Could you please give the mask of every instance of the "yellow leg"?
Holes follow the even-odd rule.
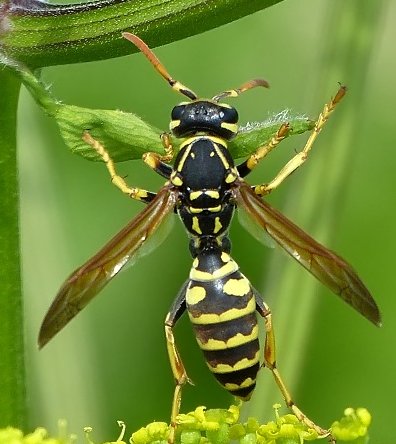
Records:
[[[117,174],[114,163],[107,151],[102,144],[91,136],[88,131],[83,133],[82,140],[93,147],[102,158],[111,177],[111,182],[125,194],[134,199],[148,203],[155,197],[155,193],[150,192],[140,188],[133,188],[129,187],[123,178]]]
[[[183,385],[187,383],[193,384],[188,376],[176,346],[172,328],[174,324],[173,314],[169,313],[165,322],[165,332],[169,359],[172,371],[176,384],[173,398],[171,414],[171,427],[168,440],[169,444],[173,444],[175,440],[175,433],[177,424],[176,421],[177,415],[179,414],[181,402],[181,393]]]
[[[275,338],[272,323],[272,316],[269,308],[262,300],[258,302],[257,307],[258,311],[265,321],[266,337],[264,349],[264,365],[271,371],[287,405],[293,412],[298,419],[309,427],[315,430],[321,438],[330,437],[331,442],[335,442],[329,430],[324,429],[317,425],[304,414],[295,404],[289,392],[284,383],[276,366],[276,359]]]
[[[174,152],[170,134],[168,133],[162,133],[161,136],[161,140],[164,148],[165,154],[165,155],[159,157],[160,160],[164,162],[171,162],[174,156]]]
[[[161,138],[165,153],[164,155],[160,155],[154,152],[146,152],[142,158],[145,163],[152,169],[159,174],[167,179],[169,179],[173,170],[172,166],[171,166],[166,163],[172,160],[174,156],[173,146],[171,142],[171,135],[168,133],[162,133]]]
[[[277,132],[268,143],[256,149],[254,153],[250,155],[248,159],[241,164],[237,166],[238,171],[241,177],[244,177],[252,171],[262,159],[268,155],[287,135],[289,131],[289,124],[282,124]]]
[[[282,183],[285,179],[305,162],[312,147],[314,142],[337,105],[343,98],[346,92],[346,86],[341,86],[333,99],[325,105],[323,110],[316,121],[315,126],[307,142],[302,151],[297,154],[286,164],[272,181],[267,184],[258,185],[254,187],[255,193],[261,196],[268,194]]]

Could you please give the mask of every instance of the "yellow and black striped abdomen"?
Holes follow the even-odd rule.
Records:
[[[197,341],[204,354],[208,366],[220,383],[234,395],[243,399],[248,400],[255,386],[256,377],[260,366],[259,359],[260,354],[258,338],[258,326],[256,316],[256,302],[250,283],[244,275],[239,271],[238,266],[227,253],[210,253],[200,255],[195,259],[190,275],[190,281],[186,290],[186,302],[188,313],[194,329]]]

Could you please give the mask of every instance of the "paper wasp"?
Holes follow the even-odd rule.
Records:
[[[304,148],[291,159],[269,183],[251,186],[243,180],[266,155],[284,139],[289,129],[287,124],[281,125],[275,136],[266,144],[257,148],[245,161],[236,165],[227,148],[227,144],[238,132],[238,114],[235,108],[221,101],[257,87],[269,87],[265,80],[257,79],[246,82],[238,88],[225,91],[208,100],[199,98],[192,90],[172,78],[154,54],[142,40],[133,34],[125,33],[124,37],[135,44],[172,88],[191,100],[174,107],[171,114],[170,132],[161,135],[165,155],[148,152],[143,157],[144,162],[157,173],[166,179],[164,186],[156,193],[128,186],[124,179],[117,174],[112,160],[104,147],[87,132],[83,137],[102,157],[115,185],[128,196],[147,204],[146,208],[92,258],[70,275],[60,289],[43,322],[39,337],[39,346],[43,346],[60,330],[122,269],[148,247],[153,237],[176,211],[189,235],[189,247],[194,261],[189,277],[182,287],[171,307],[165,321],[166,342],[171,366],[176,385],[172,407],[170,443],[174,441],[176,418],[180,407],[182,386],[190,381],[175,344],[173,328],[182,314],[187,310],[199,346],[202,350],[209,368],[223,387],[240,399],[248,400],[255,386],[257,373],[260,367],[260,357],[256,311],[264,319],[266,334],[264,349],[264,364],[272,373],[287,404],[298,418],[323,436],[329,436],[329,431],[321,428],[308,419],[294,403],[283,382],[276,366],[274,334],[270,309],[230,256],[231,245],[228,235],[229,227],[235,210],[244,211],[252,222],[271,237],[288,253],[320,281],[374,324],[380,325],[380,313],[374,300],[351,266],[336,254],[322,246],[261,198],[276,188],[294,171],[305,162],[315,140],[333,111],[345,94],[346,88],[341,86],[334,98],[324,107]],[[182,139],[180,149],[175,156],[171,136]]]

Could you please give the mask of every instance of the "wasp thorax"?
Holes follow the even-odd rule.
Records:
[[[199,100],[192,102],[182,103],[174,107],[171,114],[171,120],[170,129],[176,137],[184,137],[200,133],[207,133],[211,135],[215,135],[224,139],[229,140],[237,134],[238,126],[237,127],[238,115],[236,109],[226,104],[220,104],[206,100]]]

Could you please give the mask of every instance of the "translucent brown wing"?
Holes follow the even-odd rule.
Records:
[[[320,281],[360,313],[377,326],[381,325],[381,316],[376,303],[367,289],[351,266],[340,257],[317,242],[270,205],[257,196],[245,182],[241,181],[233,190],[235,200],[240,209],[246,211],[255,224],[260,226],[288,253]]]
[[[158,193],[151,203],[140,213],[112,239],[93,257],[83,265],[72,273],[62,286],[45,317],[40,330],[38,342],[40,349],[81,310],[85,307],[88,303],[119,271],[136,260],[139,255],[146,254],[162,241],[165,236],[165,232],[167,225],[165,219],[171,215],[177,199],[177,192],[166,184]]]

